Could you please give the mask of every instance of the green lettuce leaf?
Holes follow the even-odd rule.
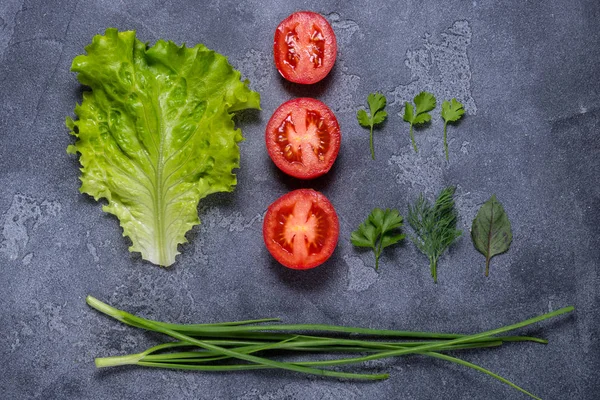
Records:
[[[248,108],[259,109],[260,95],[250,90],[247,81],[241,82],[239,72],[232,68],[225,57],[199,44],[191,48],[160,40],[151,47],[137,39],[134,31],[119,32],[110,27],[103,35],[97,35],[85,49],[87,54],[74,57],[71,70],[78,73],[78,81],[92,89],[83,93],[83,102],[74,109],[78,120],[67,119],[67,126],[78,140],[66,150],[73,154],[78,153],[81,166],[81,192],[93,196],[95,200],[106,199],[103,210],[118,217],[124,235],[132,240],[130,251],[141,253],[143,258],[155,264],[167,266],[174,264],[178,244],[187,242],[185,233],[199,223],[197,207],[200,200],[211,193],[232,191],[237,181],[232,169],[239,167],[239,148],[237,143],[243,139],[240,129],[235,129],[232,112]]]

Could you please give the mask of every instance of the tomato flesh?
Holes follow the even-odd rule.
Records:
[[[308,269],[316,267],[326,261],[332,254],[337,244],[339,232],[339,225],[337,215],[332,205],[324,195],[311,189],[299,189],[282,196],[270,205],[265,216],[263,227],[263,236],[266,247],[273,257],[284,266],[294,269]]]
[[[265,136],[267,150],[272,160],[281,170],[289,175],[302,179],[311,179],[327,173],[331,168],[339,152],[341,141],[341,134],[338,122],[332,111],[323,103],[315,99],[307,98],[301,98],[287,101],[277,109],[267,124]]]
[[[274,45],[274,56],[277,69],[284,78],[292,82],[303,84],[311,84],[322,80],[331,70],[335,62],[337,51],[337,44],[335,34],[328,21],[319,14],[307,11],[292,14],[280,23],[275,32]]]

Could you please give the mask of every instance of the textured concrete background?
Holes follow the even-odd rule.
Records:
[[[292,321],[440,331],[472,332],[497,327],[571,304],[577,307],[576,313],[522,332],[548,337],[550,345],[514,345],[491,351],[473,351],[463,357],[502,375],[546,399],[597,399],[599,362],[600,157],[600,2],[472,1],[369,2],[361,6],[340,1],[215,1],[203,6],[193,1],[0,1],[0,391],[3,399],[178,399],[506,399],[526,398],[511,388],[471,370],[418,356],[370,364],[361,370],[391,372],[391,379],[378,383],[344,382],[277,371],[245,372],[219,375],[136,368],[96,370],[92,358],[140,351],[159,339],[99,315],[87,307],[83,298],[89,293],[118,307],[158,319],[183,322],[217,321],[273,316]],[[151,42],[163,38],[192,45],[199,41],[225,55],[262,95],[262,112],[242,115],[237,119],[245,136],[236,192],[210,196],[198,208],[203,224],[192,231],[174,267],[160,269],[129,253],[117,220],[101,211],[101,205],[78,193],[78,161],[64,151],[72,140],[64,126],[83,90],[68,67],[92,37],[110,27],[137,30],[139,39]],[[405,216],[408,204],[422,191],[431,196],[450,183],[456,185],[461,227],[467,232],[478,207],[495,192],[512,220],[514,238],[511,251],[493,260],[490,278],[483,277],[483,257],[474,250],[467,233],[440,261],[438,286],[432,283],[426,259],[409,242],[385,252],[377,274],[372,253],[355,250],[348,237],[373,207],[397,207]],[[335,111],[343,131],[342,149],[332,172],[310,183],[293,182],[275,169],[264,150],[263,129],[273,110],[286,99],[305,95],[322,99]],[[266,207],[280,195],[296,187],[314,187],[329,196],[340,216],[340,244],[329,263],[312,271],[296,272],[282,268],[269,257],[262,243],[261,222]],[[284,82],[273,68],[271,46],[274,29],[291,12],[305,8],[320,12],[331,21],[339,42],[339,58],[329,78],[314,87],[300,87]],[[412,152],[406,123],[400,117],[401,104],[422,90],[431,90],[440,99],[455,96],[466,105],[467,114],[458,126],[449,127],[450,163],[443,160],[440,119],[435,118],[430,128],[416,132],[420,153]],[[390,117],[383,128],[375,132],[376,162],[369,158],[368,131],[358,126],[354,114],[372,90],[388,94]]]

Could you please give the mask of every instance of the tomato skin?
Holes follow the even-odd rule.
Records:
[[[301,179],[312,179],[323,175],[331,169],[338,155],[341,143],[341,131],[337,119],[334,114],[325,104],[318,100],[310,98],[297,98],[285,102],[275,111],[267,124],[265,134],[265,142],[269,156],[279,169],[289,175]]]
[[[313,84],[325,78],[335,63],[337,52],[337,42],[335,34],[329,22],[320,14],[309,11],[301,11],[292,14],[282,21],[276,29],[274,37],[274,58],[276,67],[281,75],[288,81],[301,84]]]
[[[266,247],[272,256],[280,263],[286,267],[299,270],[311,269],[320,265],[330,258],[337,245],[339,234],[339,224],[337,215],[333,206],[323,194],[311,189],[298,189],[283,195],[269,206],[265,215],[263,226],[263,237]]]

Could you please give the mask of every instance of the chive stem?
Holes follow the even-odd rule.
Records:
[[[441,352],[498,346],[506,342],[529,341],[547,343],[545,339],[523,336],[495,336],[506,332],[521,328],[573,311],[574,307],[566,307],[510,325],[470,335],[373,329],[319,324],[299,324],[255,325],[279,320],[275,319],[262,319],[211,324],[196,324],[186,325],[165,323],[146,319],[117,309],[90,296],[85,299],[91,307],[128,325],[165,334],[177,340],[151,347],[140,353],[95,359],[97,368],[132,364],[142,366],[207,371],[229,371],[268,368],[276,368],[317,375],[341,378],[377,380],[388,378],[389,374],[359,374],[320,368],[347,365],[378,359],[414,354],[437,358],[465,366],[486,374],[534,398],[539,398],[504,378],[484,368],[458,358],[452,357]],[[273,351],[276,350],[299,352],[334,352],[371,353],[366,355],[328,360],[317,360],[293,362],[278,361],[253,354]],[[428,341],[401,341],[397,342],[342,338],[289,333],[272,333],[268,331],[312,331],[336,333],[357,334],[369,336],[426,339]],[[215,365],[210,362],[237,358],[249,364],[235,364]],[[200,348],[194,351],[163,352],[183,347]],[[435,268],[431,268],[434,280],[437,276]]]

